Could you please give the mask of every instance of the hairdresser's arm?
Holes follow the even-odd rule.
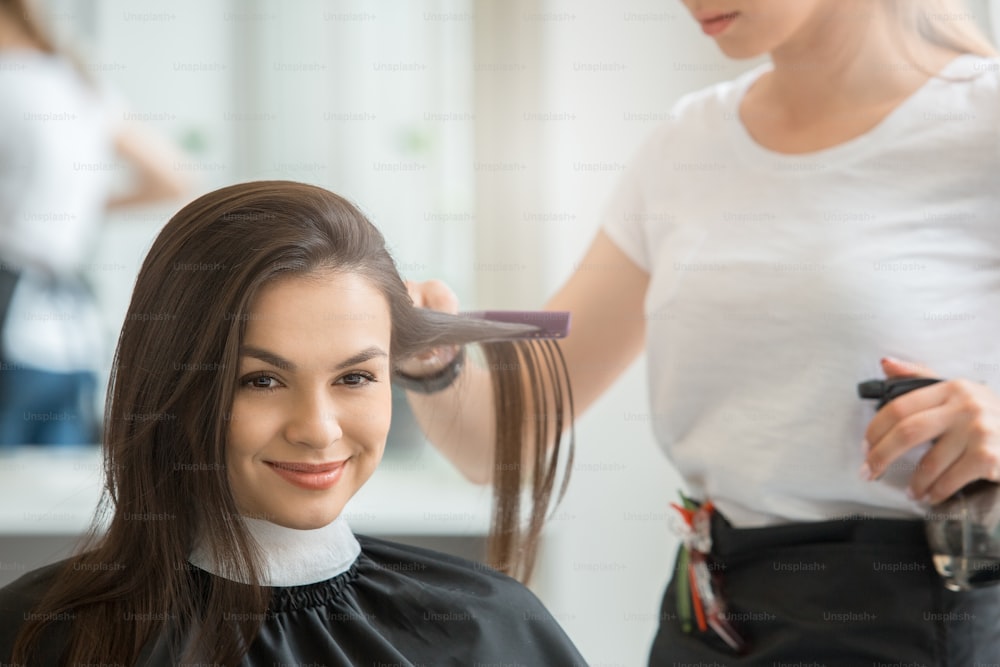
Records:
[[[183,157],[179,150],[159,136],[134,123],[123,123],[114,137],[115,152],[128,164],[135,180],[127,191],[110,199],[106,206],[110,209],[152,203],[159,201],[183,198],[190,189],[190,181],[176,167]]]
[[[545,306],[545,310],[563,310],[572,312],[570,335],[561,342],[569,373],[575,409],[578,416],[594,403],[641,352],[645,337],[644,301],[649,276],[626,256],[603,232],[599,232],[582,261],[566,283]],[[469,362],[452,388],[430,395],[406,392],[417,420],[430,440],[471,480],[484,484],[491,480],[493,431],[492,387],[487,371]],[[416,305],[451,312],[457,312],[457,299],[442,283],[432,281],[409,286]]]

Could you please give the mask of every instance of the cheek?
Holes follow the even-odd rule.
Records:
[[[224,453],[228,479],[235,495],[239,498],[243,491],[254,486],[253,474],[254,458],[260,453],[268,439],[273,426],[271,416],[268,410],[257,402],[242,400],[236,397],[226,422],[226,436]]]
[[[355,415],[354,423],[357,439],[364,442],[373,449],[377,448],[380,454],[384,446],[391,423],[392,407],[392,399],[391,390],[387,387],[384,389],[380,388],[377,394],[360,410]]]
[[[227,435],[227,455],[231,452],[234,457],[242,457],[253,456],[278,435],[288,420],[294,398],[287,393],[278,391],[273,394],[256,394],[249,392],[237,392],[234,397],[231,409],[227,419],[226,429]]]
[[[227,462],[238,466],[240,460],[252,454],[254,447],[254,433],[258,433],[258,438],[262,432],[260,428],[261,412],[250,409],[241,401],[237,399],[233,403],[232,409],[228,416],[226,431],[226,445],[225,450]]]
[[[227,417],[224,453],[228,480],[231,489],[239,504],[245,482],[243,468],[246,456],[245,449],[247,445],[245,423],[241,416],[242,412],[234,401],[232,410]]]
[[[383,452],[391,421],[392,405],[391,387],[386,383],[378,382],[354,393],[345,396],[339,410],[340,425],[342,430],[342,447],[353,450],[354,454],[362,456],[372,462],[377,463]]]

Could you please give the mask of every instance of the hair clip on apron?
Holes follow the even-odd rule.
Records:
[[[711,502],[699,504],[681,494],[682,505],[670,504],[678,512],[682,520],[674,525],[684,547],[679,553],[677,570],[677,606],[684,633],[692,633],[692,611],[699,630],[705,632],[711,629],[729,646],[738,653],[744,653],[747,644],[727,619],[726,605],[719,593],[716,578],[709,569],[708,556],[711,550],[711,515],[714,509]]]

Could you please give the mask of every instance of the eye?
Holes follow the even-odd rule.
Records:
[[[272,390],[278,388],[280,382],[272,376],[265,373],[259,373],[242,378],[240,382],[241,386],[252,389],[263,390]]]
[[[343,376],[337,381],[338,383],[353,387],[366,385],[371,382],[375,382],[379,381],[372,374],[365,372],[358,371],[349,373]]]

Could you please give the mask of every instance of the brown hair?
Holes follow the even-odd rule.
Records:
[[[65,663],[135,663],[143,647],[170,626],[179,638],[196,629],[199,634],[186,650],[203,662],[237,664],[258,630],[269,601],[267,589],[217,577],[202,591],[187,564],[196,529],[210,541],[217,561],[230,565],[237,580],[259,582],[260,568],[256,546],[238,516],[224,466],[226,422],[235,388],[238,353],[252,301],[262,286],[283,276],[330,270],[362,274],[386,296],[392,314],[391,357],[395,362],[418,350],[444,342],[485,340],[516,330],[518,326],[470,322],[457,317],[414,308],[380,232],[348,201],[319,187],[279,180],[228,186],[189,203],[169,221],[154,242],[140,270],[117,347],[108,392],[104,434],[106,490],[99,513],[111,514],[106,533],[100,537],[96,523],[86,550],[71,558],[19,635],[13,655],[14,662],[25,662],[40,642],[49,619],[74,615]],[[540,532],[558,474],[562,431],[573,420],[566,369],[556,346],[523,341],[483,344],[496,389],[496,505],[491,530],[491,557],[507,571],[528,575]],[[530,477],[532,504],[527,513],[519,505],[521,488]]]

